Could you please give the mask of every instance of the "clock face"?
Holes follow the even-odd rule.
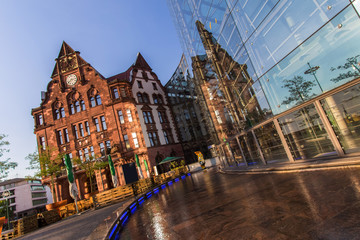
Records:
[[[77,80],[77,78],[75,74],[70,74],[72,75],[67,76],[66,80],[67,84],[72,86],[76,84]]]

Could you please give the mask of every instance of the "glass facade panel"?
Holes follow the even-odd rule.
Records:
[[[251,133],[249,133],[246,135],[240,136],[239,139],[241,147],[244,153],[244,155],[249,166],[250,165],[259,164],[261,161],[260,155],[258,149],[257,149],[255,141]]]
[[[345,10],[284,59],[274,68],[261,78],[261,82],[272,109],[275,114],[279,113],[304,102],[324,92],[332,89],[360,76],[360,67],[358,64],[360,60],[360,51],[354,52],[357,47],[360,36],[360,31],[355,30],[360,28],[360,23],[359,18],[351,6]]]
[[[323,157],[336,154],[336,153],[320,118],[313,104],[312,104],[278,119],[280,125],[283,133],[294,159],[296,160],[314,158],[319,157]]]
[[[336,134],[345,152],[345,153],[358,152],[360,151],[360,84],[359,84],[352,87],[320,101]]]
[[[285,151],[280,139],[279,135],[276,130],[273,122],[272,122],[254,130],[254,132],[256,136],[264,157],[265,159],[268,163],[280,161],[288,161],[288,159]]]

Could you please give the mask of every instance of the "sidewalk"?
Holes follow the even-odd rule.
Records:
[[[297,172],[308,171],[313,171],[325,169],[330,169],[350,167],[360,167],[360,156],[352,156],[354,157],[335,158],[321,159],[303,160],[292,162],[278,162],[268,163],[267,165],[259,164],[254,165],[250,166],[242,165],[236,166],[228,166],[224,167],[220,165],[219,171],[223,173],[232,174],[256,174],[279,173]]]

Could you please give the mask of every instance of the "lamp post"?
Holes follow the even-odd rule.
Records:
[[[8,231],[10,228],[9,214],[8,207],[8,199],[10,195],[11,195],[9,190],[5,190],[2,194],[2,197],[5,198],[6,206],[7,219]]]
[[[311,67],[310,63],[308,61],[307,65],[309,66],[309,69],[304,72],[304,74],[312,74],[314,76],[315,80],[319,87],[322,92],[323,92],[323,90],[316,76],[316,71],[320,68],[319,66]]]

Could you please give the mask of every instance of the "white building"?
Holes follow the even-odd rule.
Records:
[[[10,203],[9,207],[13,212],[15,217],[20,218],[24,216],[30,215],[40,211],[45,211],[45,205],[52,203],[51,192],[49,188],[42,185],[40,180],[29,180],[22,178],[16,178],[14,179],[8,180],[0,183],[0,201],[4,200],[3,196],[3,192],[8,191],[10,192],[9,203]]]

